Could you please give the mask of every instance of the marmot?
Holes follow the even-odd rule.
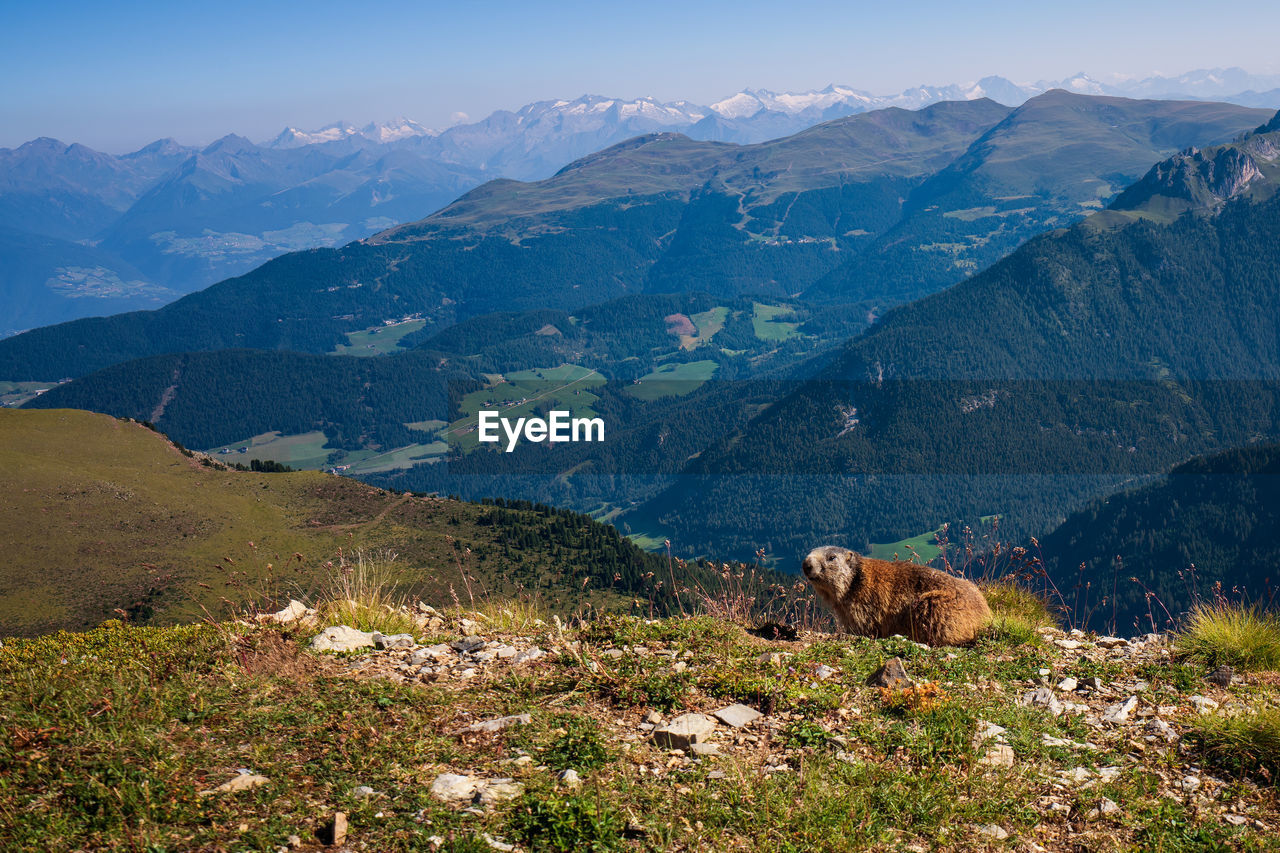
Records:
[[[812,550],[801,564],[804,575],[832,611],[843,628],[854,634],[880,638],[901,634],[930,646],[966,644],[972,642],[992,616],[982,592],[972,583],[928,567],[906,562],[870,558],[843,548],[827,546]]]

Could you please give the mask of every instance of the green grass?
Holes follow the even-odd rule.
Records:
[[[1220,714],[1202,716],[1192,722],[1192,737],[1215,763],[1233,773],[1242,773],[1259,778],[1274,785],[1280,785],[1280,708],[1266,708],[1231,716]]]
[[[0,716],[7,724],[0,759],[0,849],[46,849],[53,838],[69,849],[276,849],[296,833],[309,850],[335,810],[349,815],[351,848],[394,851],[422,849],[425,832],[446,839],[442,850],[482,850],[485,835],[532,850],[774,850],[990,849],[974,827],[996,822],[1014,837],[1007,845],[1127,850],[1268,849],[1267,832],[1223,823],[1223,807],[1270,824],[1280,817],[1275,788],[1276,711],[1191,721],[1195,741],[1216,766],[1255,777],[1261,785],[1227,784],[1202,804],[1169,797],[1163,778],[1195,758],[1132,748],[1125,732],[1098,731],[1074,714],[1056,717],[1013,701],[1041,666],[1062,666],[1072,655],[984,638],[970,649],[922,649],[907,641],[828,636],[803,644],[762,642],[734,624],[705,617],[658,620],[606,615],[563,631],[522,621],[522,635],[565,650],[532,667],[504,669],[442,685],[359,678],[339,672],[347,662],[300,651],[307,638],[276,629],[212,625],[138,629],[111,622],[92,632],[7,641],[0,651]],[[663,714],[712,709],[729,698],[717,692],[723,684],[759,682],[776,700],[774,725],[752,727],[761,744],[735,744],[721,731],[722,756],[692,763],[631,734],[652,704],[631,694],[672,668],[658,650],[688,660],[683,693]],[[432,800],[429,783],[441,772],[516,778],[525,792],[514,800],[471,811]],[[939,685],[938,703],[924,710],[893,706],[861,682],[884,658],[902,656],[912,677]],[[1018,762],[1012,769],[983,766],[971,738],[981,719],[1004,726]],[[464,722],[528,712],[532,722],[488,735],[454,734]],[[267,777],[269,784],[238,794],[200,796],[242,767]],[[1057,779],[1064,770],[1122,767],[1112,781],[1062,791]],[[1084,818],[1104,795],[1123,805],[1113,818]],[[1099,743],[1098,751],[1046,746],[1044,736]],[[580,772],[582,788],[568,791],[555,778],[566,767]],[[815,686],[811,669],[822,662],[838,673]],[[1064,800],[1071,814],[1046,812],[1045,795]],[[638,646],[652,650],[615,659],[601,652]],[[781,665],[760,662],[761,651],[787,652]],[[358,784],[376,791],[368,800],[351,793]],[[517,753],[534,759],[526,767],[507,763]]]
[[[682,335],[680,339],[682,349],[690,350],[709,342],[711,338],[723,329],[729,313],[730,308],[723,306],[717,306],[706,311],[694,314],[690,318],[697,331],[694,336]]]
[[[18,407],[37,396],[39,392],[49,389],[60,383],[56,381],[6,381],[0,380],[0,407]]]
[[[513,419],[529,416],[545,409],[569,411],[572,417],[597,417],[592,406],[600,399],[591,390],[605,384],[606,379],[593,369],[571,364],[563,364],[553,368],[533,368],[509,373],[501,377],[493,377],[493,385],[467,395],[460,402],[461,417],[449,425],[447,433],[449,444],[469,453],[479,447],[476,430],[479,410],[499,410],[502,417]]]
[[[793,309],[783,306],[777,306],[754,303],[752,320],[756,337],[765,341],[784,341],[798,334],[798,323],[779,321],[777,317],[791,314]]]
[[[399,343],[404,337],[423,328],[426,324],[426,320],[410,320],[388,325],[383,324],[347,334],[349,345],[337,345],[331,354],[336,355],[361,356],[373,356],[386,355],[400,350]]]
[[[323,432],[317,431],[294,435],[283,435],[277,430],[240,441],[209,449],[207,453],[228,464],[249,465],[251,461],[273,460],[297,469],[319,469],[325,467],[328,459],[333,450],[325,447],[327,439]]]
[[[639,379],[638,383],[627,387],[627,393],[634,397],[644,400],[653,400],[667,396],[682,396],[690,393],[712,378],[718,368],[718,364],[710,360],[663,365]]]
[[[1280,616],[1251,607],[1222,603],[1197,607],[1191,614],[1184,629],[1177,635],[1176,646],[1186,656],[1210,666],[1229,665],[1242,670],[1272,670],[1280,668]]]
[[[927,564],[940,554],[941,550],[937,544],[937,534],[942,530],[939,528],[891,543],[872,543],[870,547],[870,556],[878,559],[905,560]]]
[[[94,626],[120,608],[140,620],[179,621],[228,612],[224,599],[239,607],[258,602],[279,608],[289,596],[304,598],[319,591],[328,576],[327,563],[358,548],[398,551],[411,591],[438,606],[452,601],[450,586],[462,595],[465,587],[459,572],[460,551],[471,548],[466,567],[491,593],[514,597],[522,584],[563,615],[588,600],[598,604],[618,596],[606,586],[582,592],[577,580],[565,580],[568,565],[576,574],[586,567],[584,553],[568,546],[557,556],[550,547],[527,547],[514,559],[504,554],[501,528],[479,522],[490,511],[478,505],[392,494],[346,478],[310,471],[270,474],[218,470],[182,454],[162,436],[137,424],[79,410],[0,410],[0,494],[5,494],[0,537],[6,544],[6,568],[0,575],[0,625],[5,633],[23,635],[61,628]],[[530,518],[529,525],[541,535],[544,522]]]
[[[1007,580],[993,583],[985,583],[980,585],[993,615],[990,631],[994,637],[1016,644],[1036,643],[1041,641],[1038,630],[1045,627],[1057,627],[1057,621],[1051,613],[1048,603],[1040,596],[1015,582]]]

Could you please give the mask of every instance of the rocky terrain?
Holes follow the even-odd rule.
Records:
[[[1241,758],[1214,739],[1215,722],[1275,713],[1280,683],[1274,672],[1240,672],[1184,659],[1170,636],[1115,638],[1003,620],[972,648],[927,648],[903,638],[879,640],[805,632],[788,641],[761,640],[738,625],[704,616],[661,620],[608,616],[568,623],[518,604],[444,614],[424,606],[397,615],[414,629],[395,634],[322,624],[298,602],[251,622],[153,630],[109,623],[93,632],[6,642],[0,660],[8,744],[0,749],[2,842],[7,849],[27,848],[50,827],[63,827],[69,850],[116,846],[213,850],[773,850],[938,849],[1095,850],[1274,849],[1280,824],[1274,754]],[[68,681],[147,648],[146,692],[129,690],[131,666],[119,665],[79,699]],[[18,669],[54,650],[46,684],[25,682]]]

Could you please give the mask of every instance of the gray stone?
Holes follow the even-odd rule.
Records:
[[[1059,681],[1056,687],[1059,691],[1070,692],[1075,691],[1078,686],[1078,680],[1072,677],[1065,677]]]
[[[1118,725],[1127,722],[1134,709],[1137,707],[1139,701],[1136,696],[1130,696],[1124,702],[1108,707],[1102,716],[1101,721]]]
[[[692,744],[705,741],[716,728],[716,721],[704,715],[691,713],[679,716],[666,725],[656,729],[653,734],[653,739],[658,745],[673,749],[688,749]]]
[[[1099,638],[1095,643],[1103,649],[1110,649],[1128,647],[1129,641],[1122,638],[1109,636]]]
[[[867,686],[883,687],[891,689],[905,688],[914,686],[914,682],[910,679],[900,658],[894,657],[889,660],[866,680]]]
[[[495,649],[494,653],[498,659],[510,659],[516,657],[520,651],[513,646],[507,645],[503,645]]]
[[[1100,678],[1096,677],[1087,677],[1081,681],[1076,689],[1079,690],[1086,690],[1099,691],[1103,689],[1103,684]]]
[[[582,783],[581,777],[576,770],[570,768],[560,772],[557,777],[560,784],[566,788],[572,790],[581,787]]]
[[[983,744],[989,740],[994,740],[998,742],[1003,742],[1003,736],[1008,730],[1002,727],[984,720],[977,720],[977,730],[972,739],[972,745],[975,750],[981,749]]]
[[[1146,726],[1146,730],[1150,735],[1160,738],[1169,743],[1173,743],[1180,739],[1176,730],[1166,722],[1157,718],[1150,719]]]
[[[662,716],[657,710],[651,710],[645,717],[644,722],[655,726],[661,724],[663,720]]]
[[[1180,786],[1184,792],[1191,793],[1197,791],[1201,786],[1201,781],[1199,777],[1192,775],[1187,775],[1180,781]]]
[[[689,751],[696,756],[703,757],[711,757],[719,755],[719,745],[712,743],[695,742],[689,746]]]
[[[738,703],[726,707],[714,712],[714,716],[723,723],[735,728],[743,728],[763,716],[761,713],[743,704]]]
[[[375,648],[382,650],[386,650],[406,648],[411,648],[416,644],[413,636],[409,634],[384,635],[378,632],[373,632],[372,637]]]
[[[1022,706],[1043,707],[1054,717],[1061,715],[1065,709],[1063,705],[1057,698],[1053,691],[1046,687],[1041,687],[1027,693],[1017,701]]]
[[[504,842],[487,833],[482,833],[482,838],[489,847],[502,853],[508,853],[517,849],[515,845]]]
[[[514,799],[523,793],[524,785],[509,778],[501,778],[481,782],[477,788],[479,801],[483,804],[488,805]]]
[[[531,723],[531,716],[528,712],[522,714],[507,716],[474,723],[461,729],[461,733],[475,733],[479,732],[492,733],[497,732],[514,725],[526,725]]]
[[[534,646],[517,654],[513,659],[513,664],[520,664],[535,660],[545,655],[545,653],[541,648]]]
[[[1203,715],[1211,713],[1219,707],[1219,703],[1212,699],[1198,695],[1192,695],[1189,700],[1199,714]]]
[[[603,657],[607,657],[616,660],[621,658],[625,655],[622,649],[607,649],[601,653]]]
[[[322,652],[337,652],[354,651],[375,646],[372,633],[360,631],[345,625],[327,627],[311,641],[310,647],[313,651]]]
[[[455,656],[454,649],[448,644],[441,643],[429,646],[415,652],[414,656],[420,654],[424,654],[437,661],[451,659]]]
[[[481,648],[485,645],[485,640],[481,637],[472,635],[464,637],[462,640],[452,642],[450,645],[453,649],[461,653],[471,652]]]
[[[1053,643],[1066,650],[1075,650],[1080,648],[1083,644],[1079,640],[1065,639],[1055,639]]]
[[[1218,667],[1206,676],[1206,680],[1210,683],[1223,688],[1228,687],[1231,683],[1235,673],[1232,667],[1224,664]]]
[[[376,792],[372,787],[365,785],[361,785],[352,789],[351,796],[362,799],[373,796]]]
[[[677,673],[686,671],[687,664],[684,660],[674,662],[671,667],[672,671]]]
[[[815,672],[816,678],[821,681],[829,678],[833,675],[837,673],[837,670],[829,666],[823,664],[816,667]]]
[[[996,824],[989,824],[977,828],[979,834],[998,840],[1003,840],[1009,837],[1009,833],[1000,826]]]

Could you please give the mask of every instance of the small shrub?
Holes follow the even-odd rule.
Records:
[[[1044,598],[1032,591],[1010,580],[981,585],[982,591],[994,616],[987,632],[993,639],[1013,645],[1032,644],[1040,641],[1038,630],[1045,627],[1057,626],[1057,622]]]
[[[1270,785],[1280,783],[1280,709],[1271,708],[1235,716],[1213,714],[1193,719],[1191,736],[1214,762],[1231,771],[1259,777]]]
[[[782,733],[784,742],[788,748],[821,748],[831,742],[831,734],[818,723],[810,720],[803,719],[794,721],[786,726]]]
[[[929,682],[899,689],[879,688],[880,698],[886,710],[902,713],[927,712],[936,708],[948,701],[948,696],[945,690],[934,682]]]
[[[1280,615],[1263,613],[1256,608],[1222,602],[1197,607],[1190,615],[1185,629],[1175,640],[1176,647],[1191,659],[1201,661],[1209,666],[1228,665],[1244,670],[1273,670],[1280,667]]]
[[[623,849],[622,834],[626,824],[619,813],[610,805],[583,795],[562,796],[558,795],[542,795],[530,791],[518,801],[509,818],[511,832],[532,849],[538,851],[608,851]]]
[[[611,760],[611,754],[600,734],[597,724],[590,718],[567,715],[559,720],[563,732],[541,752],[541,762],[557,770],[571,769],[586,771],[605,765]]]
[[[389,551],[373,554],[357,551],[353,562],[342,554],[333,566],[327,585],[321,593],[316,606],[320,620],[327,625],[342,624],[364,631],[378,631],[385,634],[418,633],[417,624],[407,610],[407,599],[396,591],[398,578],[393,568],[397,554]]]

